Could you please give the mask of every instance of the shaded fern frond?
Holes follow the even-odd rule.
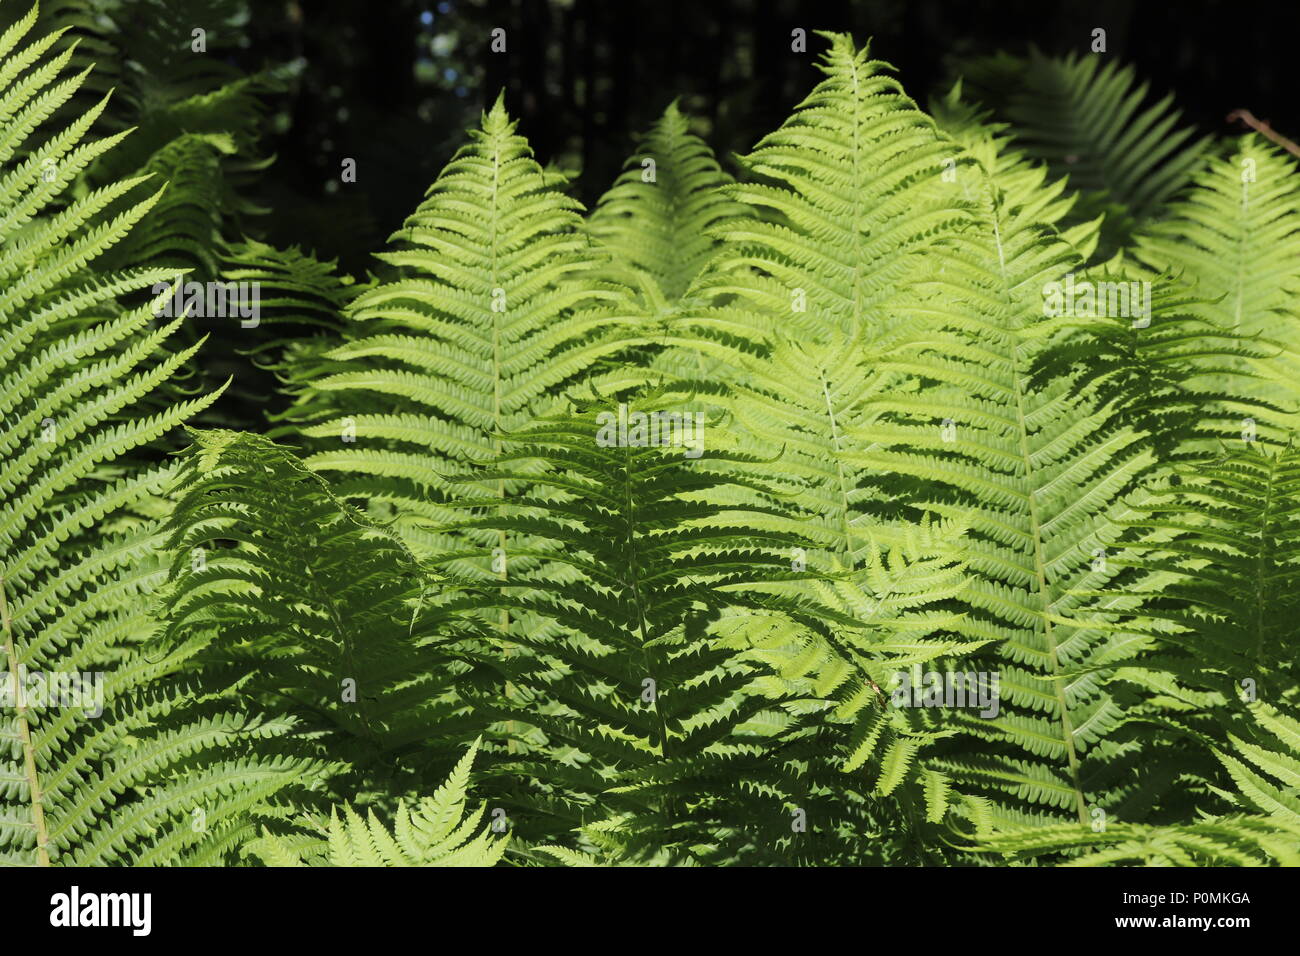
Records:
[[[1300,800],[1296,789],[1300,784],[1300,721],[1282,716],[1266,705],[1256,704],[1251,707],[1254,722],[1271,745],[1264,746],[1232,738],[1231,753],[1217,753],[1235,783],[1235,794],[1224,794],[1245,810],[1255,811],[1255,815],[1230,814],[1183,825],[1151,826],[1109,822],[1104,814],[1097,814],[1091,825],[1062,825],[976,836],[975,852],[1027,857],[1066,855],[1065,866],[1141,865],[1146,866],[1300,866]]]
[[[291,452],[259,436],[230,432],[194,432],[195,443],[179,478],[174,512],[167,524],[173,581],[167,600],[169,645],[207,639],[215,645],[209,657],[237,669],[243,694],[271,711],[293,712],[324,756],[349,764],[351,792],[363,792],[368,785],[396,792],[421,789],[430,754],[444,751],[473,735],[451,683],[466,672],[441,647],[466,629],[436,609],[436,585],[399,538],[334,496],[322,479],[302,465]]]
[[[1147,84],[1136,81],[1134,69],[1103,56],[1076,53],[1063,58],[1049,57],[1035,49],[1025,58],[1003,54],[967,63],[962,67],[967,91],[993,110],[996,119],[1006,121],[1016,146],[1032,158],[1045,162],[1054,176],[1067,176],[1070,188],[1083,194],[1077,214],[1081,220],[1107,212],[1108,251],[1127,243],[1135,227],[1162,215],[1168,202],[1187,185],[1205,157],[1211,138],[1197,136],[1192,128],[1180,125],[1181,113],[1172,107],[1172,94],[1152,103]]]
[[[521,628],[508,638],[528,654],[490,657],[520,692],[502,704],[476,700],[479,709],[535,727],[543,734],[540,752],[512,760],[502,756],[492,772],[506,780],[547,779],[547,788],[517,795],[529,820],[552,822],[535,835],[554,842],[559,831],[580,826],[586,837],[627,857],[646,859],[662,853],[700,858],[770,852],[738,823],[745,819],[775,835],[788,831],[789,780],[770,756],[781,734],[758,718],[779,704],[754,688],[760,662],[710,639],[708,626],[724,612],[783,615],[797,627],[822,628],[829,612],[804,599],[756,591],[756,585],[809,576],[792,569],[787,549],[802,542],[792,534],[760,531],[751,524],[754,507],[726,504],[726,487],[740,480],[717,464],[743,458],[705,448],[696,456],[692,445],[628,444],[617,439],[616,414],[596,407],[575,415],[545,419],[509,437],[505,452],[476,481],[518,477],[520,463],[543,463],[529,478],[534,490],[467,524],[531,539],[540,571],[508,565],[499,585],[463,599],[476,607],[498,606],[551,623],[549,628]],[[467,499],[463,504],[477,508],[491,499]],[[666,409],[647,403],[645,413]]]

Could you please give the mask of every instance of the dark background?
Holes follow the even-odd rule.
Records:
[[[508,105],[542,162],[582,172],[574,192],[590,206],[611,183],[641,132],[677,96],[724,162],[779,125],[820,77],[814,65],[825,44],[813,30],[850,31],[859,42],[872,38],[872,54],[895,64],[906,89],[922,105],[956,76],[962,59],[1000,51],[1022,53],[1032,44],[1049,53],[1088,52],[1094,27],[1106,28],[1109,56],[1134,64],[1156,97],[1173,91],[1186,119],[1208,133],[1241,130],[1225,121],[1229,110],[1246,107],[1286,135],[1300,138],[1295,49],[1300,33],[1300,5],[1123,0],[1065,3],[1023,0],[835,0],[817,3],[790,0],[297,0],[256,0],[239,66],[248,69],[301,57],[301,72],[280,105],[279,127],[265,142],[278,158],[265,175],[266,200],[278,212],[264,225],[267,239],[292,244],[311,234],[316,251],[360,273],[374,251],[413,209],[483,107],[504,86]],[[339,185],[339,162],[344,155],[358,160],[358,183]],[[808,53],[790,52],[791,29],[808,30]],[[490,32],[506,29],[507,52],[490,53]]]

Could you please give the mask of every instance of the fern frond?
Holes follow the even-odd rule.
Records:
[[[466,793],[470,768],[479,747],[476,742],[463,756],[437,792],[412,807],[400,802],[390,829],[371,811],[364,818],[350,806],[332,812],[319,840],[281,838],[267,832],[246,846],[245,851],[259,856],[268,866],[324,865],[338,867],[490,867],[495,865],[506,851],[507,837],[494,837],[490,827],[479,830],[484,810],[466,814]]]
[[[210,657],[242,672],[241,689],[245,698],[260,701],[269,711],[288,710],[325,756],[348,764],[350,792],[418,790],[427,783],[420,774],[430,755],[473,736],[466,712],[450,684],[466,670],[440,648],[468,631],[463,623],[438,611],[436,585],[401,539],[336,497],[320,477],[305,467],[290,451],[258,436],[233,432],[197,431],[176,484],[176,507],[166,526],[173,582],[165,601],[169,621],[164,646],[211,642]]]
[[[70,196],[81,169],[121,139],[83,140],[104,102],[41,139],[41,122],[82,87],[86,74],[60,79],[71,52],[46,56],[52,37],[13,53],[34,19],[30,15],[0,37],[0,153],[7,162],[0,184],[0,457],[0,625],[6,669],[0,733],[8,742],[1,765],[0,860],[7,864],[179,862],[208,842],[207,821],[221,828],[317,769],[313,762],[290,753],[252,747],[252,740],[286,725],[266,724],[212,692],[188,686],[176,676],[200,648],[191,642],[152,660],[142,648],[157,628],[148,596],[160,581],[156,529],[131,514],[169,478],[170,467],[132,465],[128,457],[213,401],[215,394],[153,408],[153,394],[195,350],[168,355],[162,347],[183,321],[152,322],[160,298],[145,291],[171,274],[159,269],[95,277],[88,265],[124,239],[157,200],[157,194],[107,210],[135,181]],[[9,163],[21,147],[28,158]],[[96,525],[117,530],[90,535]]]
[[[1300,866],[1300,802],[1295,791],[1300,782],[1300,723],[1258,703],[1250,708],[1259,730],[1273,742],[1267,747],[1232,738],[1232,753],[1217,753],[1237,788],[1231,799],[1256,815],[1230,814],[1188,824],[1156,826],[1112,822],[1101,812],[1090,825],[1062,825],[977,834],[973,850],[978,853],[998,853],[1018,857],[1065,856],[1065,866],[1141,865],[1146,866]]]
[[[775,328],[786,328],[803,339],[822,341],[828,332],[851,338],[885,323],[890,298],[909,274],[920,267],[920,254],[940,231],[952,229],[962,220],[958,195],[933,188],[952,153],[929,120],[905,95],[882,61],[872,60],[845,35],[826,34],[832,43],[819,67],[826,76],[780,129],[764,138],[742,162],[752,181],[726,188],[728,195],[754,210],[749,217],[725,222],[716,231],[727,245],[714,264],[707,287],[714,295],[737,295],[738,303],[710,308],[698,319],[700,326],[745,338],[763,339]]]
[[[577,828],[633,859],[663,851],[701,857],[763,851],[738,823],[750,816],[778,834],[785,828],[788,780],[767,756],[779,742],[746,725],[780,703],[757,690],[758,662],[708,639],[709,622],[726,610],[785,616],[799,626],[822,630],[829,615],[851,627],[854,621],[800,599],[755,590],[756,586],[809,575],[791,570],[787,549],[801,540],[791,534],[761,531],[751,524],[756,508],[726,504],[725,488],[738,480],[717,463],[744,459],[724,452],[622,442],[609,432],[614,413],[597,406],[571,416],[548,418],[510,436],[504,453],[486,472],[466,477],[468,481],[520,477],[519,464],[544,464],[528,471],[532,492],[465,524],[536,542],[536,570],[508,568],[497,589],[464,597],[473,607],[498,606],[551,623],[550,629],[519,629],[509,637],[528,654],[491,658],[520,692],[503,703],[475,701],[490,714],[533,726],[544,734],[541,754],[503,762],[492,772],[510,780],[533,775],[570,796],[565,801],[526,799],[528,818],[553,817],[556,830]],[[491,500],[471,497],[463,505],[476,508]],[[538,763],[546,752],[560,763]]]
[[[1300,287],[1300,271],[1295,264],[1300,253],[1300,193],[1295,162],[1253,135],[1241,139],[1230,157],[1210,160],[1195,178],[1195,186],[1183,200],[1173,205],[1168,220],[1154,225],[1137,239],[1134,255],[1151,268],[1174,275],[1205,302],[1197,312],[1215,329],[1263,339],[1269,354],[1233,363],[1230,368],[1251,370],[1266,377],[1272,387],[1258,393],[1283,405],[1271,418],[1285,431],[1293,430],[1300,419],[1300,393],[1295,384],[1300,376],[1300,353],[1297,346],[1300,316],[1293,302]]]
[[[617,316],[602,304],[616,300],[615,288],[587,277],[601,259],[584,237],[578,204],[550,183],[498,99],[469,144],[454,157],[395,239],[404,245],[379,257],[405,275],[361,293],[350,306],[350,339],[324,355],[335,370],[304,385],[292,418],[311,423],[303,431],[321,449],[306,460],[311,468],[357,476],[344,492],[380,499],[402,512],[437,521],[447,517],[437,498],[446,491],[439,473],[459,463],[490,458],[499,446],[495,434],[524,424],[564,387],[582,377],[596,362],[621,350]],[[413,469],[395,469],[389,462],[410,455]]]
[[[1002,54],[964,64],[965,89],[991,109],[996,119],[1006,121],[1016,146],[1030,157],[1045,163],[1054,176],[1067,178],[1070,188],[1082,194],[1075,222],[1108,213],[1106,253],[1128,242],[1135,228],[1162,216],[1169,201],[1187,186],[1205,158],[1211,140],[1180,124],[1181,113],[1172,107],[1172,94],[1152,102],[1148,84],[1136,81],[1135,69],[1103,56],[1073,53],[1063,58],[1049,57],[1034,48],[1026,58]]]

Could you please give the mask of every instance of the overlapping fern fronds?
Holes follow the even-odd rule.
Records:
[[[1283,432],[1294,430],[1300,420],[1300,356],[1296,342],[1300,337],[1300,315],[1293,304],[1300,282],[1296,261],[1300,251],[1300,189],[1296,183],[1296,163],[1253,135],[1241,139],[1230,156],[1208,160],[1187,197],[1172,206],[1169,217],[1137,237],[1134,255],[1149,267],[1172,275],[1204,301],[1197,312],[1215,329],[1260,340],[1262,354],[1237,360],[1229,368],[1249,370],[1269,382],[1269,388],[1252,388],[1258,398],[1272,401],[1281,406],[1264,417]]]
[[[519,463],[544,463],[528,480],[536,491],[468,524],[536,541],[535,550],[515,549],[506,556],[537,558],[541,571],[508,569],[496,591],[464,598],[475,606],[497,606],[552,622],[552,631],[520,631],[511,639],[531,653],[492,658],[521,693],[500,706],[499,716],[537,729],[533,754],[500,763],[492,771],[516,781],[547,781],[517,788],[522,816],[557,828],[580,827],[588,838],[635,859],[683,855],[702,860],[789,851],[789,806],[798,785],[780,759],[782,725],[794,725],[779,713],[780,700],[754,690],[760,662],[710,638],[709,627],[723,612],[782,616],[789,627],[824,630],[829,616],[852,627],[854,622],[804,599],[755,590],[757,585],[809,576],[791,560],[791,550],[807,543],[793,534],[755,529],[755,507],[727,504],[726,487],[742,480],[719,466],[745,459],[723,451],[597,441],[610,422],[596,405],[580,414],[544,419],[511,437],[504,453],[477,480],[515,479]],[[766,846],[738,823],[744,819],[774,835],[777,846]],[[648,404],[634,413],[665,412],[665,407]],[[476,509],[488,502],[470,498],[462,504]]]
[[[1218,161],[1122,68],[1031,56],[1021,91],[999,99],[997,78],[1021,61],[986,62],[924,114],[866,48],[830,34],[820,82],[785,124],[755,145],[733,181],[674,104],[652,128],[590,218],[534,156],[498,99],[388,246],[380,279],[355,280],[307,252],[243,237],[241,174],[256,166],[259,80],[170,49],[128,87],[132,109],[113,112],[58,33],[28,42],[39,13],[17,12],[0,31],[0,627],[6,670],[0,752],[0,863],[401,866],[800,864],[1263,865],[1300,863],[1300,706],[1296,686],[1300,463],[1296,450],[1297,201],[1293,163],[1248,137]],[[191,449],[170,460],[171,433],[217,398],[179,375],[233,365],[238,352],[285,385],[270,434],[196,429]],[[183,276],[259,283],[266,332],[225,357],[201,351],[196,316],[158,317],[158,308]],[[79,19],[62,5],[50,15],[88,28],[115,75],[175,25]],[[103,702],[42,703],[27,676],[70,671],[102,677]],[[1063,282],[1125,285],[1081,309],[1060,307]],[[240,4],[210,0],[212,22],[238,26]],[[113,13],[155,4],[103,0]],[[945,676],[965,693],[930,695]],[[256,375],[232,387],[260,397]],[[146,135],[120,133],[137,113]]]
[[[1123,715],[1108,689],[1104,665],[1126,659],[1137,648],[1076,620],[1080,590],[1108,588],[1121,570],[1107,560],[1130,496],[1158,462],[1142,432],[1117,420],[1114,404],[1070,365],[1047,377],[1034,372],[1077,316],[1049,317],[1044,305],[1047,286],[1083,266],[1077,248],[1040,217],[1042,207],[1025,179],[1007,182],[1000,165],[982,162],[959,173],[975,178],[973,224],[942,246],[933,278],[914,287],[914,324],[927,330],[923,340],[880,362],[923,383],[912,393],[898,391],[876,405],[893,413],[863,435],[876,444],[860,460],[881,474],[910,475],[920,484],[912,494],[913,506],[969,522],[968,566],[974,575],[964,599],[975,613],[962,625],[967,634],[996,640],[996,655],[985,664],[1001,673],[1002,708],[995,719],[963,718],[966,731],[984,742],[979,755],[955,753],[948,768],[957,780],[993,795],[993,806],[1011,819],[1032,819],[1066,813],[1086,822],[1091,807],[1106,802],[1109,784],[1092,775],[1090,756]],[[1150,319],[1153,325],[1169,319],[1162,309]],[[1119,610],[1125,600],[1117,597],[1108,606]]]
[[[1235,738],[1216,756],[1232,778],[1232,790],[1223,794],[1239,811],[1186,824],[1156,826],[1111,822],[1101,813],[1088,825],[1060,825],[976,836],[974,851],[1020,857],[1065,857],[1065,866],[1145,865],[1150,866],[1300,866],[1300,802],[1295,793],[1300,781],[1300,721],[1280,715],[1264,703],[1251,706],[1257,743]]]
[[[1081,195],[1076,221],[1106,213],[1105,255],[1128,243],[1136,229],[1161,217],[1172,199],[1189,184],[1209,150],[1211,139],[1182,124],[1171,93],[1156,101],[1149,94],[1149,84],[1138,82],[1135,69],[1106,56],[1075,54],[1056,59],[1034,49],[1025,57],[1000,54],[961,65],[967,93],[992,109],[994,119],[1005,122],[1016,147],[1047,166],[1055,177],[1066,177],[1070,188]]]
[[[167,647],[199,641],[212,645],[206,661],[232,670],[244,697],[256,701],[269,712],[289,711],[323,758],[346,766],[348,794],[413,792],[428,784],[424,770],[463,738],[473,739],[472,723],[452,684],[473,678],[445,648],[457,639],[471,637],[465,624],[436,610],[437,584],[400,539],[336,497],[321,478],[303,466],[291,452],[259,436],[230,432],[198,432],[177,482],[175,508],[166,525],[173,583],[166,597]]]
[[[281,837],[268,833],[246,845],[246,851],[260,857],[268,866],[400,867],[419,866],[442,867],[489,867],[495,865],[507,848],[508,837],[495,837],[490,826],[480,830],[484,808],[466,815],[466,794],[469,772],[477,750],[477,743],[462,757],[440,789],[411,808],[400,802],[391,828],[385,826],[372,811],[364,818],[348,805],[340,812],[332,809],[327,823],[317,827],[321,837]]]
[[[183,320],[154,322],[155,299],[144,292],[171,275],[160,269],[98,274],[91,264],[129,234],[158,199],[156,194],[128,204],[114,217],[104,212],[140,181],[117,182],[81,195],[71,189],[80,172],[122,138],[88,140],[85,133],[107,105],[104,98],[69,125],[44,132],[39,123],[74,96],[87,74],[63,75],[71,50],[51,55],[58,34],[26,41],[35,9],[0,35],[0,164],[0,421],[0,625],[3,631],[6,699],[0,729],[6,743],[0,766],[0,859],[6,864],[212,862],[225,858],[252,809],[312,771],[313,761],[277,750],[274,740],[293,722],[260,718],[221,696],[222,686],[198,687],[175,675],[202,647],[189,641],[160,656],[142,646],[157,629],[148,594],[160,581],[156,531],[130,512],[168,479],[171,466],[131,466],[127,454],[158,439],[214,398],[210,395],[154,409],[150,396],[195,349],[169,354],[161,348]],[[55,699],[33,689],[32,678],[50,682],[80,676],[79,694]]]

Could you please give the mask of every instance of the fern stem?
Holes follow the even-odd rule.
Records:
[[[502,450],[500,435],[503,428],[501,387],[502,381],[501,314],[492,309],[493,428],[492,447],[494,459]],[[499,281],[497,267],[499,259],[497,226],[500,209],[501,144],[497,140],[493,146],[489,244],[489,252],[492,265],[489,288],[494,295]],[[502,655],[509,658],[513,653],[510,637],[511,620],[509,609],[501,608],[498,615],[498,630]],[[504,586],[508,573],[507,533],[501,529],[496,534],[503,565],[498,577]],[[506,723],[507,753],[516,754],[519,749],[516,739],[518,723],[510,719]],[[517,700],[518,691],[508,679],[502,689],[508,702]],[[497,495],[503,506],[507,496],[504,479],[497,479]],[[502,508],[498,505],[497,514],[502,514]]]
[[[1043,616],[1044,638],[1048,651],[1051,675],[1057,701],[1069,771],[1080,822],[1085,825],[1089,823],[1085,798],[1080,779],[1080,765],[1073,741],[1073,728],[1069,713],[1060,667],[1059,654],[1050,617],[1051,595],[1046,578],[1046,563],[1044,559],[1041,518],[1039,513],[1036,488],[1030,488],[1027,495],[1034,552],[1035,578]],[[1020,370],[1017,362],[1013,367],[1018,432],[1023,474],[1026,480],[1034,473],[1028,441],[1028,430]],[[995,196],[992,205],[992,224],[1001,273],[1007,287],[1011,284],[1007,272],[999,219],[1000,208]]]
[[[27,707],[20,688],[19,665],[15,648],[11,616],[7,601],[5,577],[0,574],[0,622],[2,622],[8,668],[14,700],[32,811],[33,825],[36,831],[37,841],[36,845],[38,865],[47,867],[51,865],[48,849],[48,833],[44,817],[43,798],[27,716]]]
[[[627,534],[626,542],[629,565],[628,580],[632,593],[640,638],[643,667],[648,677],[653,677],[653,669],[648,648],[649,638],[646,627],[646,615],[638,582],[639,570],[635,545],[636,530],[635,505],[631,482],[631,466],[628,462],[632,454],[627,453],[624,470],[624,493]],[[661,759],[668,759],[668,733],[665,720],[659,703],[660,695],[656,678],[652,706],[654,710],[660,737],[659,747]]]
[[[1073,730],[1064,689],[1057,646],[1050,617],[1051,595],[1047,585],[1040,519],[1036,497],[1036,489],[1031,489],[1028,496],[1034,548],[1035,576],[1043,613],[1044,637],[1048,649],[1053,683],[1059,711],[1067,760],[1080,821],[1085,825],[1089,823],[1084,794],[1081,786],[1079,761],[1073,742]],[[1020,379],[1018,374],[1016,380],[1017,411],[1020,431],[1020,447],[1027,476],[1031,467]]]
[[[1259,522],[1260,529],[1259,545],[1256,551],[1254,582],[1254,658],[1257,666],[1263,661],[1267,616],[1265,608],[1268,602],[1267,592],[1270,588],[1267,564],[1274,561],[1275,539],[1272,529],[1277,467],[1281,456],[1265,456],[1268,463],[1265,497]]]
[[[831,431],[832,445],[835,455],[838,489],[840,493],[842,511],[841,526],[844,534],[845,548],[844,556],[849,572],[855,570],[856,563],[852,535],[850,505],[843,459],[843,451],[838,423],[824,368],[819,367],[818,372],[821,384]]]

